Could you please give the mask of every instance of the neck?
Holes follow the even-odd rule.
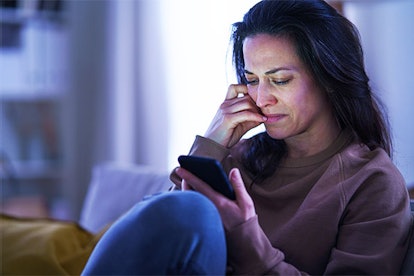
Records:
[[[321,131],[315,132],[310,131],[285,139],[288,151],[287,150],[288,158],[295,159],[302,158],[314,155],[326,149],[336,140],[339,135],[341,131],[340,127],[335,123],[333,128],[331,124],[330,126]]]

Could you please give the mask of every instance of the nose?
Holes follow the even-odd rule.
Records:
[[[277,98],[273,95],[272,96],[271,90],[267,85],[262,83],[258,85],[256,93],[256,105],[260,108],[264,108],[268,106],[276,104],[278,102]]]

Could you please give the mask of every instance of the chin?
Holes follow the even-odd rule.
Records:
[[[281,129],[272,129],[266,128],[266,131],[269,136],[274,139],[281,140],[283,140],[291,136],[285,131]]]

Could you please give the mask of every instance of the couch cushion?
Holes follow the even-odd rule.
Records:
[[[92,178],[84,203],[80,219],[80,224],[85,228],[93,233],[97,233],[108,224],[113,222],[128,210],[136,203],[142,200],[142,197],[163,191],[167,191],[172,184],[169,179],[169,173],[151,167],[131,164],[107,163],[96,165],[93,170]]]

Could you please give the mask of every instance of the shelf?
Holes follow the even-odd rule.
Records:
[[[64,99],[68,93],[68,49],[69,45],[67,23],[67,14],[64,8],[65,0],[0,0],[0,151],[0,192],[3,199],[11,200],[17,198],[39,196],[52,204],[61,195],[62,183],[65,171],[63,164],[62,139],[63,135],[62,110]],[[24,203],[16,202],[19,207]]]
[[[68,82],[68,66],[69,62],[68,49],[68,36],[66,30],[46,27],[33,24],[26,24],[19,35],[19,42],[13,42],[13,38],[9,39],[8,47],[0,48],[0,63],[2,66],[0,69],[0,99],[29,100],[37,98],[46,99],[52,99],[60,97],[67,92]],[[17,44],[13,47],[10,45]]]
[[[29,89],[11,90],[2,90],[0,87],[0,102],[12,102],[16,101],[27,102],[52,101],[56,102],[61,100],[66,93],[65,91],[49,90],[33,90]]]
[[[18,162],[13,162],[8,166],[0,164],[0,179],[10,179],[10,178],[23,180],[22,179],[30,180],[39,179],[60,179],[62,175],[62,169],[60,165],[55,162],[51,161],[50,162],[44,161],[20,161]]]
[[[35,21],[42,22],[42,21],[50,23],[51,22],[59,23],[63,22],[65,17],[64,12],[60,11],[40,10],[35,7],[24,7],[8,8],[0,7],[0,22],[7,24],[24,24],[28,21]],[[29,1],[35,3],[36,0]]]

